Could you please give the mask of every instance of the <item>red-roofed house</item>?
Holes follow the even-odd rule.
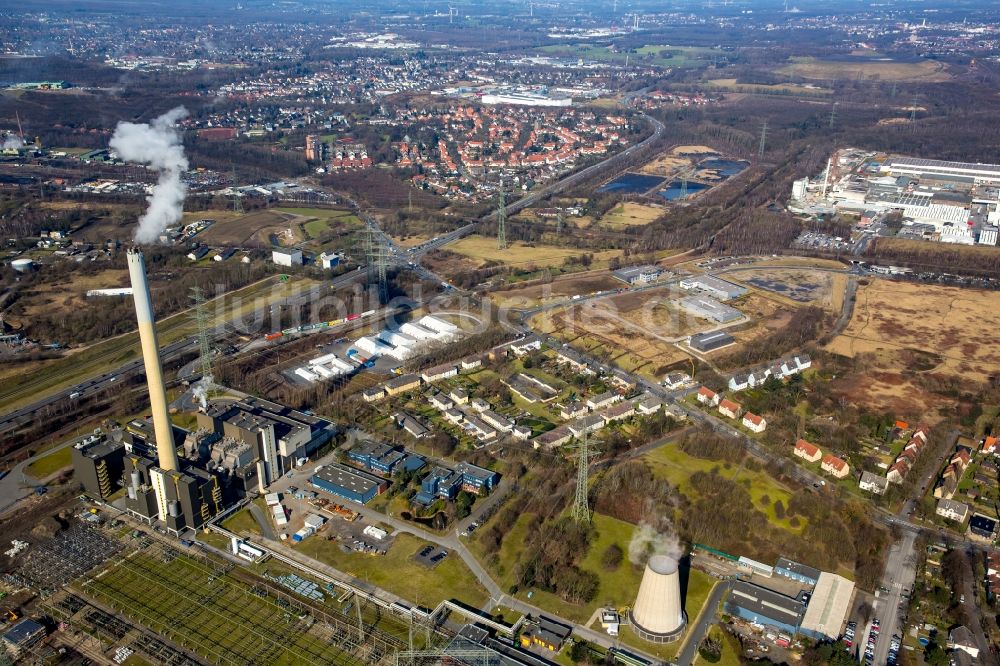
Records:
[[[704,386],[699,388],[697,395],[698,402],[712,406],[718,405],[720,401],[719,395],[713,391]]]
[[[922,439],[925,444],[927,443],[930,430],[929,426],[925,425],[920,425],[914,433],[913,438],[918,438]]]
[[[821,464],[821,469],[837,478],[844,478],[849,474],[850,470],[849,465],[843,460],[830,454],[828,454],[823,457]]]
[[[803,439],[799,439],[795,444],[793,454],[809,462],[816,462],[820,460],[822,456],[822,452],[820,448]]]
[[[743,417],[742,424],[753,432],[758,433],[763,432],[766,428],[766,421],[763,417],[748,411]]]
[[[899,458],[894,464],[890,466],[887,472],[886,477],[890,483],[901,484],[907,474],[908,474],[910,467],[909,463],[904,458]]]
[[[1000,450],[1000,440],[994,436],[987,436],[984,441],[982,449],[983,453],[989,455],[997,455]]]
[[[725,416],[733,419],[738,418],[741,412],[741,406],[737,403],[727,399],[722,399],[718,406],[718,411]]]

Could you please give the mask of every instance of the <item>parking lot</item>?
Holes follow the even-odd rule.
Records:
[[[418,563],[431,568],[435,567],[449,555],[448,551],[440,546],[430,545],[426,545],[417,552],[415,557]]]

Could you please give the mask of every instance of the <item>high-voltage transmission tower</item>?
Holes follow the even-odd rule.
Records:
[[[497,225],[497,250],[506,250],[508,246],[506,235],[506,216],[505,194],[502,180],[501,179],[498,194]]]
[[[377,285],[379,301],[384,304],[388,299],[387,267],[388,261],[388,253],[382,236],[376,228],[373,222],[369,219],[366,224],[365,247],[367,274],[367,281],[369,288]]]
[[[577,522],[590,524],[591,520],[588,497],[589,477],[589,455],[588,430],[584,425],[583,437],[577,447],[577,481],[575,497],[572,513],[572,518]]]
[[[766,143],[767,125],[767,121],[765,120],[762,126],[758,150],[758,160],[762,160],[764,155],[765,147]]]
[[[829,126],[831,129],[834,127],[836,116],[836,111],[837,103],[835,100],[831,106],[829,117]]]
[[[232,186],[231,184],[233,195],[233,209],[235,213],[240,214],[244,213],[244,210],[241,196],[237,189],[237,184],[235,166],[233,166],[232,169]]]
[[[212,373],[211,348],[209,330],[209,314],[202,288],[194,285],[190,290],[190,296],[195,305],[192,316],[196,323],[199,349],[199,361],[203,381],[210,384],[213,378]]]
[[[556,233],[557,239],[561,234],[564,222],[564,214],[561,208],[557,215],[557,226]]]

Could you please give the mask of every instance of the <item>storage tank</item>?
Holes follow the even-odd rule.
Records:
[[[636,600],[630,612],[630,617],[633,628],[640,637],[651,642],[663,643],[675,641],[682,635],[686,622],[680,590],[680,582],[678,561],[674,558],[666,555],[653,555],[647,563]]]
[[[34,263],[32,259],[28,258],[19,258],[11,261],[11,266],[15,271],[20,272],[27,272],[32,269]]]

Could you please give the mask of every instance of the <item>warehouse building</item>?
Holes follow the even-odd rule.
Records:
[[[703,333],[696,334],[689,337],[688,343],[690,347],[698,351],[705,352],[713,351],[730,345],[735,344],[735,339],[730,335],[722,331]]]
[[[294,249],[272,249],[272,260],[276,265],[289,267],[303,265],[303,256],[301,250]]]
[[[787,632],[791,635],[797,633],[806,610],[805,604],[798,599],[789,597],[746,581],[736,581],[725,605],[726,612],[755,624],[773,627]]]
[[[684,310],[697,317],[721,323],[726,323],[740,319],[743,315],[739,311],[731,307],[724,305],[712,298],[705,296],[690,296],[679,301],[679,303]]]
[[[801,632],[818,640],[836,640],[840,637],[853,603],[855,588],[854,582],[836,574],[821,572],[810,597],[808,606],[802,620],[800,628]]]
[[[359,503],[365,504],[388,488],[388,481],[375,475],[337,463],[332,463],[317,469],[310,479],[310,483],[318,489]]]
[[[784,557],[780,557],[777,561],[774,567],[774,573],[780,576],[811,586],[815,586],[820,578],[821,573],[818,569],[796,562]]]
[[[730,300],[741,296],[747,293],[747,289],[728,281],[706,274],[707,275],[689,277],[680,281],[679,285],[682,289],[702,291],[716,298],[723,300]]]
[[[0,651],[6,648],[11,658],[18,659],[22,653],[43,640],[46,634],[45,627],[41,624],[29,618],[25,618],[15,624],[4,632],[3,637],[4,646]]]
[[[645,265],[641,266],[629,267],[617,270],[612,273],[613,277],[627,284],[634,285],[648,284],[656,281],[663,272],[661,268],[651,265]]]

